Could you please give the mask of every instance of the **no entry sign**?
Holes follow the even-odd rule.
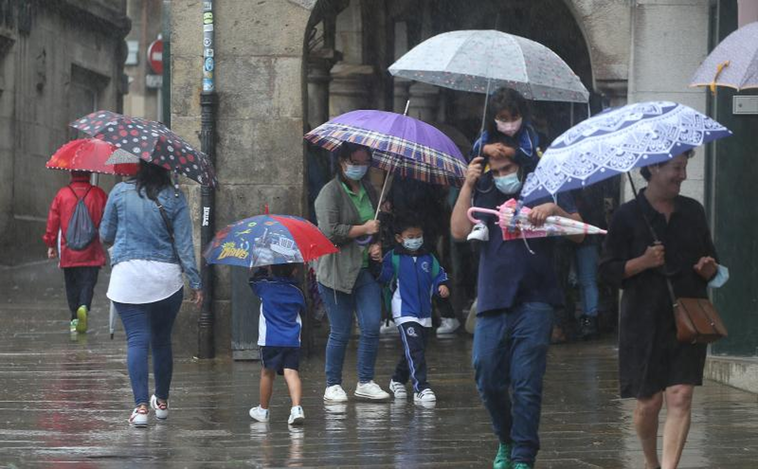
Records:
[[[159,38],[150,44],[147,50],[147,58],[151,68],[157,74],[161,75],[163,72],[163,41]]]

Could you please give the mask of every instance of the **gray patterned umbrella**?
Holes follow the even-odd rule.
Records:
[[[758,88],[758,22],[754,22],[740,28],[725,38],[705,59],[695,73],[691,80],[690,87],[710,86],[713,93],[716,86],[725,86],[741,90],[751,88]]]
[[[392,75],[456,90],[483,93],[501,86],[506,86],[515,89],[527,99],[549,101],[588,102],[589,93],[578,77],[560,57],[547,47],[525,38],[493,30],[463,30],[444,33],[428,39],[415,47],[390,66],[389,70]]]

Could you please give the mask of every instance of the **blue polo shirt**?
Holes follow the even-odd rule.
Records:
[[[478,282],[477,315],[496,310],[509,309],[518,304],[529,302],[540,302],[558,306],[563,304],[563,294],[558,282],[554,267],[553,251],[556,238],[534,238],[526,240],[534,254],[531,254],[523,240],[504,241],[501,229],[495,216],[480,215],[476,215],[485,222],[489,230],[489,241],[481,243]],[[491,173],[487,173],[480,180],[474,195],[473,206],[494,209],[516,195],[504,195],[494,187]],[[557,199],[558,205],[569,214],[578,212],[569,193],[560,193]],[[553,201],[547,198],[526,205],[532,207]]]

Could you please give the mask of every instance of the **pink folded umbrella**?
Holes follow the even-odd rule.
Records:
[[[515,229],[510,226],[517,203],[516,199],[510,199],[495,210],[476,207],[468,209],[468,218],[474,223],[480,222],[473,214],[480,213],[497,216],[503,235],[503,239],[507,241],[517,239],[537,238],[553,236],[568,236],[582,234],[588,235],[601,234],[607,234],[607,231],[592,225],[564,217],[556,216],[550,216],[542,226],[536,227],[527,219],[531,209],[525,206],[521,209],[516,220]]]

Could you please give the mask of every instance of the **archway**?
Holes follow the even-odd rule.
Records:
[[[307,128],[312,128],[334,116],[354,109],[371,108],[403,112],[406,100],[410,99],[410,115],[428,122],[439,123],[470,142],[476,138],[481,122],[483,95],[454,91],[394,78],[386,71],[390,64],[413,46],[430,37],[443,32],[464,29],[497,29],[534,40],[550,48],[568,63],[589,90],[594,91],[593,63],[583,29],[574,17],[578,2],[566,0],[544,0],[540,2],[525,0],[481,0],[474,9],[464,2],[453,0],[319,0],[315,5],[306,35],[304,59],[307,83],[303,88]],[[533,102],[535,123],[549,141],[570,127],[572,123],[586,117],[587,107],[565,103]],[[331,176],[328,158],[318,158],[319,150],[309,147],[307,158],[309,177],[309,199],[312,203],[320,187]],[[601,206],[606,198],[614,198],[618,190],[611,184],[594,196]],[[593,113],[600,109],[599,97],[593,93]],[[371,179],[377,186],[381,184],[382,174],[378,173]]]

